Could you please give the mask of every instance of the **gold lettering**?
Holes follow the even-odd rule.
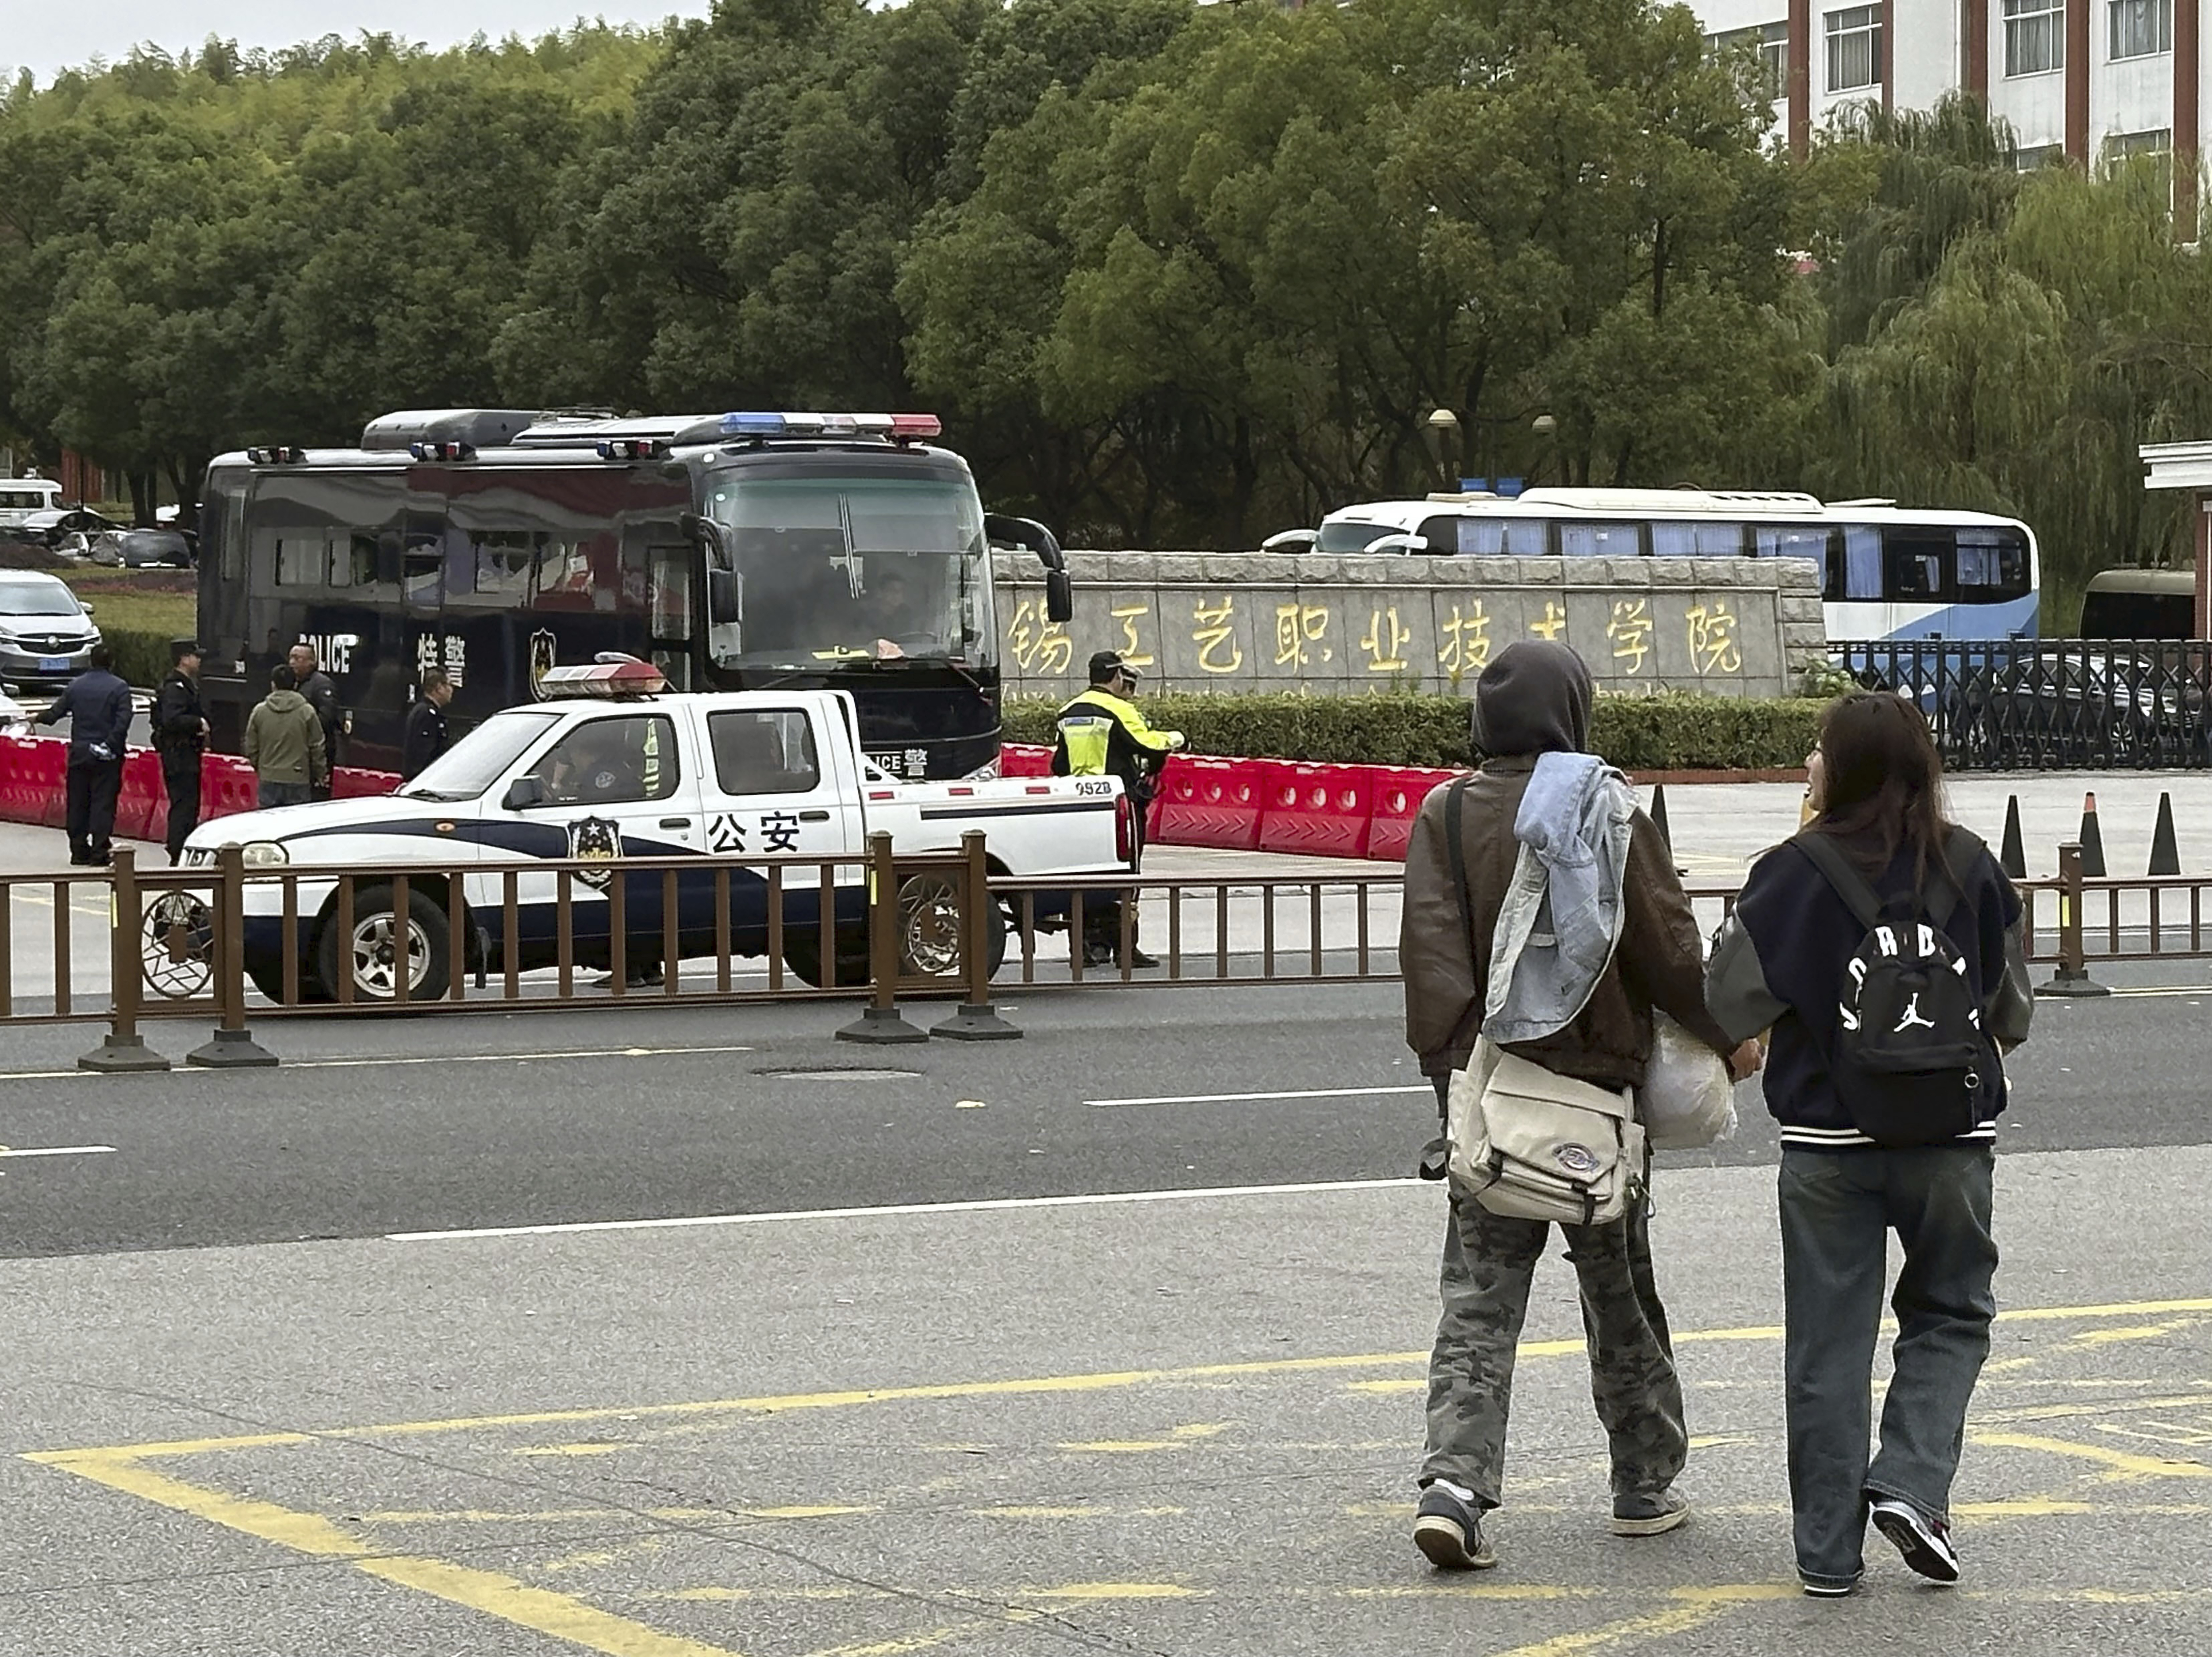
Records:
[[[1403,649],[1412,638],[1411,629],[1401,623],[1395,606],[1371,610],[1369,629],[1358,642],[1370,653],[1366,670],[1371,672],[1404,671],[1407,665]]]
[[[1149,668],[1155,665],[1156,656],[1144,652],[1138,628],[1138,618],[1149,616],[1150,606],[1145,603],[1114,607],[1110,615],[1121,622],[1124,640],[1121,652],[1125,662],[1135,668]]]
[[[1555,642],[1565,628],[1566,617],[1564,610],[1557,602],[1547,600],[1543,619],[1530,624],[1529,631],[1532,635]]]
[[[1225,594],[1212,606],[1201,600],[1194,606],[1194,620],[1200,624],[1192,633],[1193,642],[1199,648],[1198,666],[1205,672],[1220,674],[1237,672],[1241,668],[1243,658],[1233,634],[1233,599]],[[1216,659],[1225,646],[1227,659]]]
[[[1608,638],[1613,641],[1613,659],[1626,663],[1625,673],[1630,677],[1641,673],[1650,653],[1653,622],[1648,613],[1647,599],[1614,601],[1612,607],[1612,618],[1606,631]]]
[[[1735,632],[1738,619],[1729,611],[1725,600],[1715,599],[1708,604],[1692,605],[1684,611],[1691,655],[1699,674],[1717,673],[1735,674],[1741,671],[1742,659]]]
[[[1489,663],[1491,643],[1488,634],[1489,619],[1480,600],[1469,600],[1464,612],[1455,603],[1443,627],[1437,661],[1455,683],[1469,673],[1480,673]]]
[[[1307,665],[1312,657],[1309,646],[1321,644],[1325,636],[1329,613],[1324,606],[1302,605],[1295,601],[1277,606],[1275,665]],[[1320,652],[1320,659],[1325,663],[1333,659],[1333,651],[1324,646]]]

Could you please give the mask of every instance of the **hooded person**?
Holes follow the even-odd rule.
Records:
[[[1664,1011],[1746,1076],[1758,1065],[1757,1045],[1732,1043],[1705,1010],[1698,929],[1663,839],[1617,773],[1588,751],[1593,681],[1583,660],[1564,644],[1531,640],[1509,645],[1484,669],[1474,688],[1470,736],[1482,767],[1472,778],[1431,792],[1417,816],[1407,853],[1400,947],[1409,1041],[1443,1109],[1450,1076],[1465,1066],[1480,1035],[1556,1073],[1615,1090],[1641,1086],[1653,1049],[1653,1010]],[[1415,1545],[1438,1567],[1470,1569],[1494,1564],[1480,1522],[1500,1502],[1511,1369],[1547,1223],[1498,1215],[1455,1190],[1443,1251],[1441,1317],[1430,1368],[1427,1438],[1414,1530]],[[1645,1203],[1610,1224],[1562,1226],[1579,1281],[1596,1406],[1610,1442],[1613,1532],[1631,1538],[1661,1534],[1684,1521],[1688,1504],[1672,1487],[1687,1457],[1682,1393],[1652,1267]],[[1493,943],[1518,953],[1510,986],[1490,982]],[[1456,878],[1446,828],[1455,789],[1466,890]],[[1515,877],[1524,845],[1547,877],[1541,894]]]

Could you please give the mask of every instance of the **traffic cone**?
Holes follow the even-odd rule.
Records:
[[[1664,784],[1655,786],[1650,815],[1662,840],[1671,853],[1671,835],[1665,796]]]
[[[2082,876],[2088,878],[2105,878],[2107,873],[2094,792],[2086,794],[2079,838],[2081,847]]]
[[[2000,859],[2002,871],[2013,879],[2026,879],[2025,855],[2017,795],[2008,796],[2007,816],[2003,831]]]
[[[2147,873],[2152,877],[2179,875],[2177,839],[2170,795],[2162,792]]]

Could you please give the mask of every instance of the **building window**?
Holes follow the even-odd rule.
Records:
[[[1874,86],[1879,83],[1882,57],[1881,8],[1876,4],[1826,12],[1825,21],[1827,61],[1826,89],[1832,94]]]
[[[2016,170],[2021,173],[2032,172],[2047,165],[2057,164],[2064,159],[2063,144],[2051,143],[2042,145],[2017,147],[2014,152],[2014,161]]]
[[[2064,66],[2064,0],[2004,0],[2005,74],[2009,78],[2061,70]]]
[[[2156,129],[2130,133],[2109,135],[2103,142],[2103,156],[2109,164],[2139,156],[2157,158],[2169,155],[2172,147],[2171,129]]]
[[[2117,60],[2169,52],[2172,45],[2172,0],[2108,0],[2110,58]]]
[[[1756,49],[1760,71],[1760,90],[1770,100],[1782,96],[1786,77],[1788,52],[1788,26],[1787,20],[1723,32],[1708,37],[1708,44],[1716,55],[1723,55],[1747,46]]]

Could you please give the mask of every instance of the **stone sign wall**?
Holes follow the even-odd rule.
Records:
[[[997,591],[1003,677],[1009,695],[1055,695],[1082,688],[1093,651],[1117,648],[1146,670],[1147,689],[1192,692],[1305,689],[1321,695],[1374,690],[1465,691],[1495,652],[1516,638],[1556,638],[1577,650],[1607,693],[1678,690],[1745,696],[1787,695],[1824,655],[1825,636],[1817,567],[1806,560],[1651,558],[1591,559],[1076,552],[1068,556],[1075,586],[1074,618],[1064,626],[1046,622],[1042,581],[1006,578],[1006,555]]]

